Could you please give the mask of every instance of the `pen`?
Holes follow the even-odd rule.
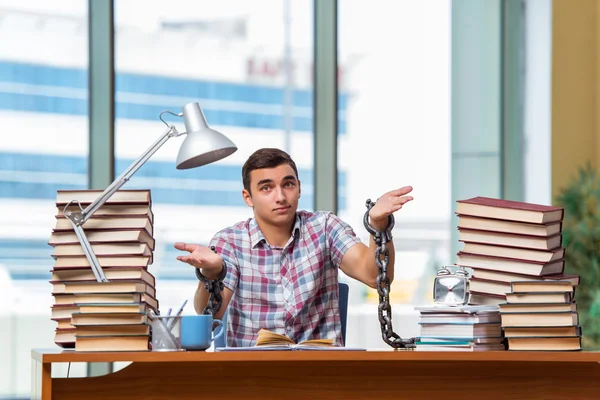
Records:
[[[185,300],[178,311],[177,312],[174,317],[169,319],[169,323],[167,323],[167,327],[170,331],[172,329],[175,324],[176,319],[180,316],[183,311],[184,308],[188,301],[189,300]]]

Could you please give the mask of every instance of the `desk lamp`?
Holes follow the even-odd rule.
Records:
[[[84,209],[76,199],[66,205],[63,212],[70,221],[98,282],[108,282],[87,238],[83,229],[85,222],[120,188],[129,181],[131,177],[168,139],[182,135],[187,134],[179,150],[176,162],[176,169],[188,169],[206,165],[224,158],[234,153],[237,149],[236,145],[224,135],[210,128],[207,124],[206,119],[198,103],[193,102],[184,106],[181,113],[177,114],[170,111],[164,111],[160,113],[159,118],[167,127],[166,132],[99,195],[100,196]],[[173,125],[169,125],[161,116],[166,113],[179,117],[183,117],[186,132],[179,132]],[[71,204],[77,204],[81,211],[75,212],[67,211]]]

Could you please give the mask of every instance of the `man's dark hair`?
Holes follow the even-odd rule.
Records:
[[[295,163],[288,153],[279,149],[273,148],[263,148],[254,152],[243,165],[242,172],[243,185],[246,190],[251,193],[250,183],[250,175],[252,171],[257,169],[274,168],[284,164],[290,165],[294,171],[297,179],[298,177],[298,171]]]

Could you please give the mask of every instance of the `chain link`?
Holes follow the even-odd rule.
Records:
[[[393,331],[392,322],[392,313],[389,301],[390,285],[390,280],[387,274],[387,269],[389,261],[389,250],[386,244],[392,240],[391,232],[395,222],[394,215],[389,215],[388,220],[388,225],[384,231],[377,231],[370,225],[369,218],[370,209],[376,204],[367,198],[366,204],[367,210],[364,216],[363,221],[365,227],[370,234],[374,236],[374,240],[378,247],[375,253],[375,260],[379,273],[376,281],[379,298],[378,315],[384,342],[396,349],[414,349],[416,346],[416,338],[403,339]]]
[[[214,316],[217,311],[221,308],[222,300],[222,293],[224,289],[224,285],[223,280],[226,276],[227,270],[226,264],[223,262],[222,270],[219,276],[216,280],[211,280],[201,273],[200,268],[195,268],[196,275],[199,280],[204,283],[205,288],[209,294],[209,298],[206,306],[203,311],[203,315],[209,315]],[[211,250],[216,253],[215,247],[211,245]]]

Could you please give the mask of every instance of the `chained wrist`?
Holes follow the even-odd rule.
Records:
[[[222,264],[222,268],[218,275],[216,277],[208,276],[204,275],[201,271],[200,268],[196,268],[195,273],[197,278],[201,281],[205,283],[205,284],[210,281],[217,281],[222,282],[226,276],[227,270],[225,262],[223,260]],[[216,254],[216,248],[213,246],[211,246],[211,250]]]

